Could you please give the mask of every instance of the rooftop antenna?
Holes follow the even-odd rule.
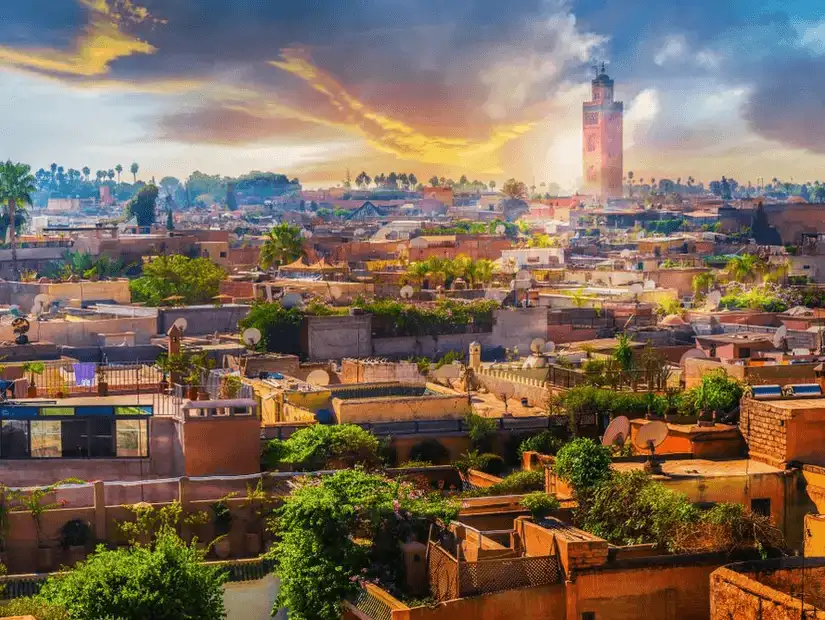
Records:
[[[625,416],[618,416],[610,422],[602,439],[602,445],[607,446],[623,446],[630,435],[630,424],[629,419]]]
[[[306,381],[308,383],[320,386],[328,386],[330,382],[330,377],[328,373],[322,369],[317,369],[310,372],[307,377]]]
[[[650,455],[645,464],[645,470],[649,473],[658,474],[662,473],[661,463],[656,460],[655,455],[655,449],[659,446],[667,439],[669,432],[668,426],[665,422],[657,421],[651,421],[643,425],[637,433],[634,442],[636,446],[642,450],[650,450]]]

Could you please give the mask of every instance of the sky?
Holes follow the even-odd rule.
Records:
[[[552,182],[571,192],[581,183],[581,103],[588,98],[594,63],[605,62],[625,108],[625,170],[633,170],[636,179],[693,177],[706,182],[724,175],[755,184],[761,179],[825,180],[825,27],[820,0],[568,0],[44,0],[1,0],[0,9],[0,156],[46,168],[52,162],[75,168],[107,169],[139,162],[141,177],[186,176],[193,170],[230,176],[261,169],[297,176],[308,187],[340,184],[346,173],[413,172],[422,180],[433,175],[499,181],[513,177],[535,185]]]

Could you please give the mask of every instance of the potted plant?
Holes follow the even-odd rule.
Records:
[[[210,396],[205,385],[201,385],[204,371],[208,371],[215,367],[215,361],[208,357],[207,353],[202,352],[191,355],[189,362],[190,366],[190,378],[195,380],[190,382],[190,391],[194,387],[196,391],[196,398],[199,400],[209,400]]]
[[[73,566],[85,559],[87,547],[92,538],[92,530],[88,523],[78,519],[72,519],[64,524],[61,530],[61,545],[68,553],[68,565]]]
[[[29,385],[27,391],[27,398],[37,398],[38,394],[35,379],[35,375],[42,375],[45,370],[45,365],[41,362],[27,362],[22,365],[23,372],[29,374]]]
[[[224,375],[221,379],[221,385],[220,387],[219,398],[223,400],[229,400],[237,398],[238,395],[243,384],[241,378],[236,375]]]
[[[265,515],[269,504],[269,497],[263,489],[263,480],[259,479],[256,485],[247,484],[247,494],[241,507],[248,509],[249,518],[248,528],[245,534],[245,551],[250,556],[258,556],[262,549],[263,544],[264,522]]]
[[[60,485],[82,483],[82,481],[74,479],[65,479],[48,486],[36,488],[20,494],[19,499],[19,506],[29,512],[33,519],[38,546],[37,557],[37,566],[40,571],[47,572],[54,567],[53,547],[44,538],[42,515],[47,511],[62,507],[65,502],[45,502],[46,498],[54,493]]]
[[[213,520],[214,532],[216,536],[212,544],[216,556],[220,559],[226,559],[231,554],[231,547],[229,537],[229,533],[231,529],[233,517],[226,499],[221,499],[210,506],[213,513]]]
[[[97,376],[98,396],[108,396],[108,383],[105,371],[105,366],[99,364],[96,369]]]

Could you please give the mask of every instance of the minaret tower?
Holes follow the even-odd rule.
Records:
[[[603,62],[596,70],[596,77],[592,81],[592,100],[583,104],[583,171],[585,192],[604,199],[623,197],[623,103],[614,101],[614,83],[605,72],[605,66]]]

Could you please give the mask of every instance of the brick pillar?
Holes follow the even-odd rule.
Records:
[[[189,479],[187,476],[183,476],[179,479],[178,488],[178,499],[183,509],[183,512],[186,513],[190,502],[188,496],[187,490]]]
[[[104,542],[107,540],[107,515],[105,501],[105,490],[103,481],[98,480],[94,482],[94,521],[93,525],[94,531],[94,535],[97,541]]]
[[[575,581],[567,580],[564,582],[565,592],[565,620],[579,620],[578,607],[578,598],[577,585]]]

